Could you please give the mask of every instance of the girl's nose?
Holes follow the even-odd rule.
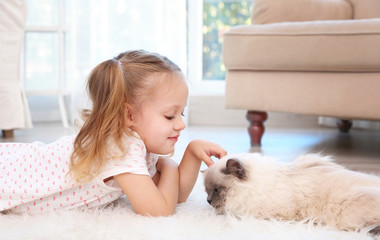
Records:
[[[183,130],[186,126],[182,118],[183,117],[179,118],[178,119],[176,122],[175,126],[175,130]]]

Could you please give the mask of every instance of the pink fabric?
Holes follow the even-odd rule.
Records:
[[[30,143],[6,143],[0,144],[0,211],[6,210],[12,212],[26,212],[31,213],[42,212],[59,209],[84,208],[91,208],[109,203],[123,196],[122,190],[112,178],[104,184],[104,179],[126,172],[153,176],[156,172],[155,165],[158,159],[158,155],[154,154],[148,154],[143,141],[139,138],[132,137],[126,138],[126,143],[129,147],[129,153],[122,159],[114,159],[108,158],[107,164],[102,173],[89,182],[83,183],[79,183],[74,181],[71,174],[67,175],[70,163],[70,157],[72,153],[73,147],[74,136],[70,136],[61,138],[55,142],[46,145],[40,142]]]

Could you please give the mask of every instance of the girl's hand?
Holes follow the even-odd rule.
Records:
[[[210,158],[213,156],[219,158],[219,159],[227,155],[227,151],[217,144],[208,141],[202,140],[194,140],[189,143],[189,144],[186,150],[186,151],[190,151],[194,156],[196,158],[201,160],[209,167],[214,164],[213,160]]]

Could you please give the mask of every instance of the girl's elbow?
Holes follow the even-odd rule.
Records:
[[[156,217],[168,217],[174,214],[175,210],[175,208],[173,209],[161,209],[157,211],[136,211],[136,213],[143,216]]]
[[[170,212],[166,212],[156,213],[158,214],[151,216],[154,217],[168,217],[174,214],[174,211]]]

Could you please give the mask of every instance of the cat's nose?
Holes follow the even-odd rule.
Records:
[[[211,199],[207,199],[207,201],[210,205],[212,201]]]

